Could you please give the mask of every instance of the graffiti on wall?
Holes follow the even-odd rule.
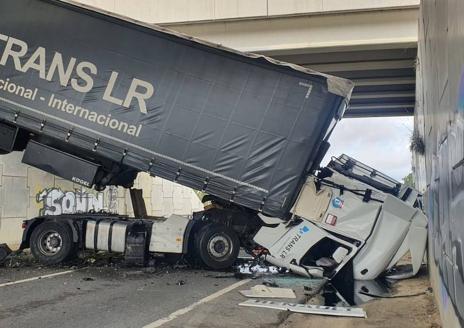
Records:
[[[462,70],[461,77],[459,85],[458,98],[458,111],[464,112],[464,70]]]
[[[59,188],[51,188],[43,190],[36,195],[36,201],[42,206],[39,211],[39,215],[55,215],[68,214],[92,211],[92,210],[97,211],[104,210],[105,206],[104,202],[105,198],[103,193],[91,193],[84,190],[64,191]]]

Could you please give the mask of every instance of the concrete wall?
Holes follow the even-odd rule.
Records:
[[[257,52],[273,56],[279,54],[336,51],[340,49],[382,49],[415,47],[417,40],[417,20],[419,0],[264,0],[136,0],[132,1],[118,0],[74,0],[82,3],[145,22],[164,25],[174,30],[206,40],[246,52]]]
[[[87,189],[68,181],[56,177],[21,163],[22,153],[16,152],[8,155],[0,156],[0,243],[7,243],[13,248],[18,247],[22,235],[21,224],[24,219],[31,218],[44,214],[49,215],[97,210],[102,210],[131,215],[133,212],[128,189],[111,187],[101,193]],[[153,178],[142,172],[136,180],[135,187],[143,189],[143,194],[149,214],[155,216],[167,216],[171,214],[190,214],[203,208],[198,196],[190,189],[159,178]]]
[[[464,323],[464,197],[464,22],[462,18],[464,14],[464,0],[423,0],[421,4],[419,26],[419,48],[418,83],[415,129],[425,142],[425,154],[414,153],[416,179],[425,195],[426,210],[429,218],[429,252],[432,282],[441,312],[442,320],[446,327],[456,327]]]
[[[287,15],[296,15],[321,14],[351,11],[376,10],[419,6],[419,0],[332,0],[130,0],[77,0],[80,2],[143,21],[151,23],[171,23],[218,20],[232,20],[248,18],[258,18]]]
[[[358,48],[376,49],[379,45],[404,43],[405,48],[417,42],[417,24],[418,10],[414,8],[400,10],[358,11],[342,15],[333,13],[308,17],[304,16],[284,16],[271,19],[255,19],[243,21],[216,21],[208,23],[172,24],[167,27],[177,31],[242,51],[264,53],[272,56],[281,54],[313,52],[323,52],[341,49]]]

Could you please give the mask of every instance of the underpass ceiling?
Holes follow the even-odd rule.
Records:
[[[272,55],[277,59],[298,64],[322,72],[350,79],[355,82],[355,88],[351,99],[350,106],[344,117],[371,117],[394,116],[410,116],[414,114],[415,98],[415,67],[417,52],[417,47],[407,47],[409,48],[393,49],[357,50],[319,53]]]

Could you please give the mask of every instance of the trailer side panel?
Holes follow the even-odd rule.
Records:
[[[70,148],[93,151],[95,158],[108,159],[206,192],[273,216],[284,216],[290,208],[309,168],[313,165],[322,142],[337,115],[341,113],[351,90],[351,82],[271,61],[263,57],[238,53],[166,31],[83,8],[70,3],[52,0],[5,0],[0,2],[0,118],[37,134],[45,135],[51,140],[66,141]]]

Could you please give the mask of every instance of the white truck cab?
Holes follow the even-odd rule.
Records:
[[[266,223],[274,223],[274,227],[266,226],[260,229],[254,238],[255,242],[270,251],[266,259],[275,265],[288,268],[297,273],[308,276],[331,278],[341,270],[348,262],[352,260],[354,279],[369,280],[374,279],[387,270],[392,268],[409,250],[413,267],[409,275],[415,275],[420,268],[426,248],[427,228],[427,220],[419,205],[418,192],[411,188],[403,186],[398,182],[343,154],[340,158],[334,158],[318,175],[309,177],[292,210],[293,215],[290,221],[274,220],[261,216]]]

